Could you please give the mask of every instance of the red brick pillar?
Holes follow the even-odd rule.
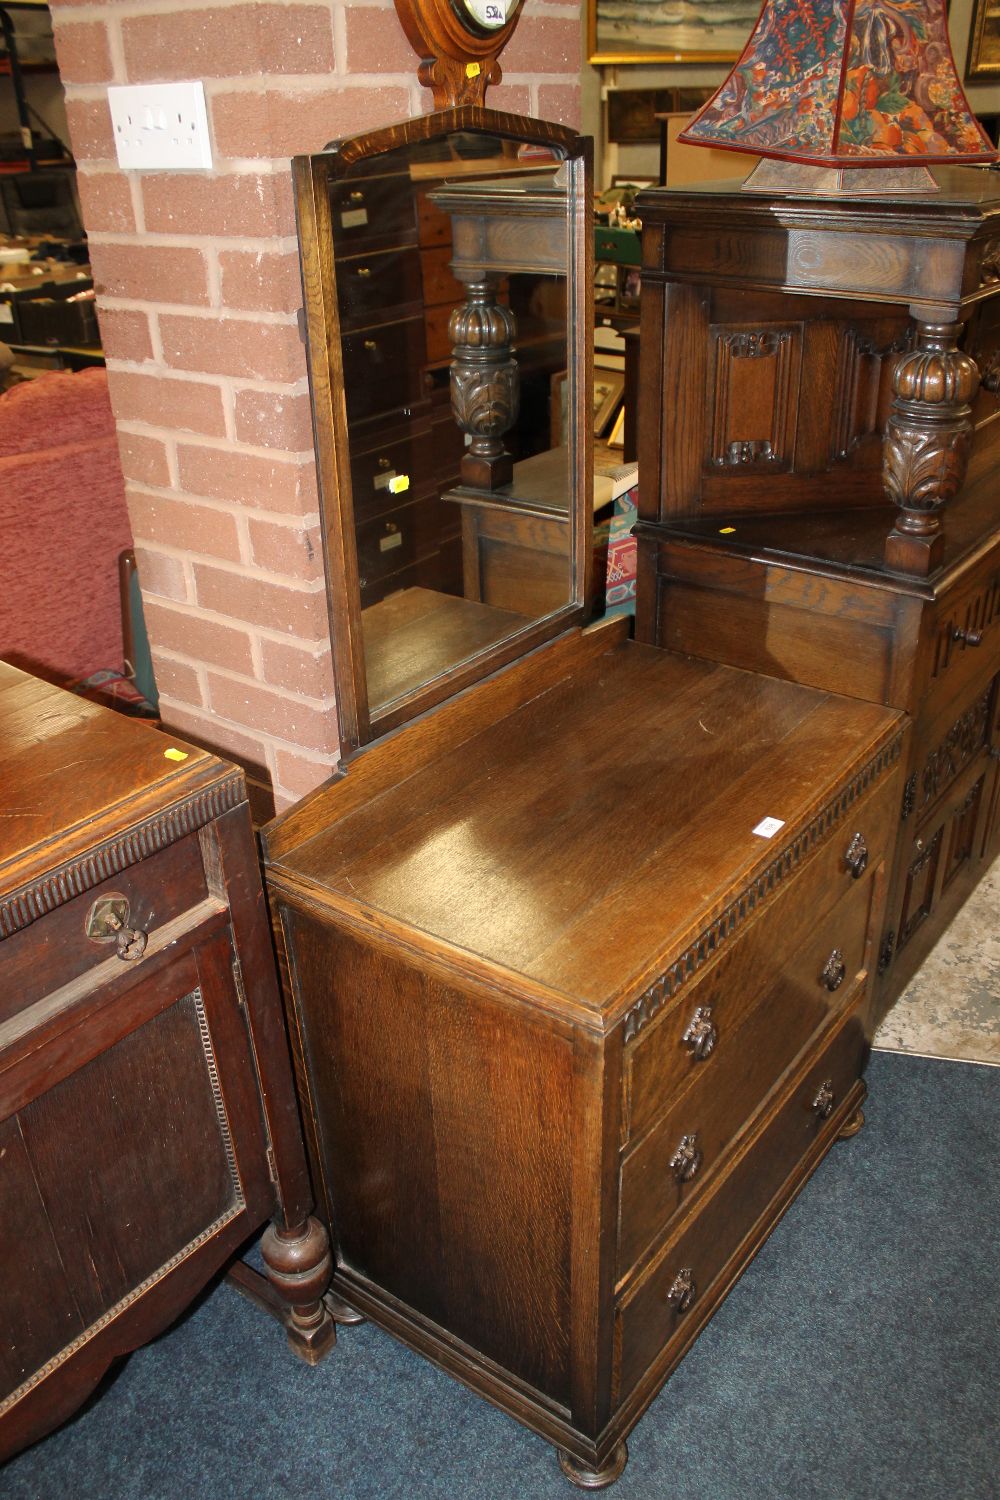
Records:
[[[337,759],[337,732],[305,362],[296,316],[301,305],[289,158],[343,136],[422,112],[431,102],[415,80],[416,62],[390,4],[184,2],[180,0],[50,0],[98,296],[98,308],[163,717],[170,726],[241,761],[281,807],[326,778]],[[213,145],[213,171],[175,174],[124,172],[117,168],[106,92],[108,83],[164,82],[173,79],[204,80]],[[580,6],[563,0],[526,0],[526,13],[504,58],[505,82],[488,99],[496,107],[579,124]]]

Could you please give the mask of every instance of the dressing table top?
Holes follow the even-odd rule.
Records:
[[[345,775],[266,830],[271,881],[336,909],[341,920],[377,926],[387,939],[420,946],[488,982],[517,974],[541,1005],[605,1027],[675,954],[699,938],[750,883],[783,865],[790,870],[809,852],[815,820],[851,816],[827,808],[830,787],[888,771],[899,752],[901,716],[876,706],[624,641],[619,621],[564,638],[354,757]],[[752,831],[767,817],[784,824],[771,839]]]

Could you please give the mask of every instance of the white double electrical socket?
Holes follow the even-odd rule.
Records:
[[[173,83],[109,87],[108,92],[118,163],[123,169],[164,170],[204,169],[213,167],[203,84],[199,80]]]

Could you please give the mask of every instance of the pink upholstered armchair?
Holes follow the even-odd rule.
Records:
[[[93,367],[75,374],[52,371],[0,394],[0,658],[63,685],[77,684],[99,673],[127,676],[119,557],[133,546],[105,370]]]

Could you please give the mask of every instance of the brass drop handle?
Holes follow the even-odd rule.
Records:
[[[713,1019],[711,1005],[696,1008],[682,1036],[682,1043],[689,1047],[695,1060],[703,1061],[713,1052],[718,1040],[718,1031]]]
[[[856,832],[852,838],[845,853],[845,862],[853,878],[858,879],[866,870],[869,860],[869,850],[865,839],[862,833]]]
[[[358,190],[354,190],[349,195],[349,201],[354,202],[364,202],[364,195],[362,191]]]
[[[698,1144],[697,1132],[682,1137],[669,1163],[671,1169],[678,1183],[689,1182],[696,1176],[703,1162],[703,1154]]]
[[[841,950],[835,948],[828,958],[821,972],[820,978],[823,985],[832,992],[839,988],[846,976],[846,964]]]
[[[691,1268],[684,1268],[679,1271],[667,1292],[667,1300],[675,1309],[679,1313],[683,1314],[690,1308],[697,1294],[697,1286]]]
[[[963,643],[971,647],[977,647],[982,644],[983,636],[983,630],[965,629],[956,627],[953,631],[952,637],[955,642]]]
[[[820,1086],[812,1103],[811,1108],[822,1121],[829,1118],[833,1111],[836,1096],[833,1087],[832,1079],[826,1079]]]
[[[107,925],[114,931],[117,956],[124,961],[134,961],[141,957],[145,950],[148,942],[148,934],[140,928],[132,929],[125,925],[115,912],[109,912],[106,918]]]
[[[359,278],[370,278],[372,274],[370,268],[366,266],[358,267],[356,273]]]
[[[388,470],[391,466],[391,462],[389,458],[385,456],[380,456],[377,461],[378,468],[382,470]]]
[[[370,353],[377,351],[378,346],[376,341],[371,339],[365,339],[363,346],[366,351]]]

